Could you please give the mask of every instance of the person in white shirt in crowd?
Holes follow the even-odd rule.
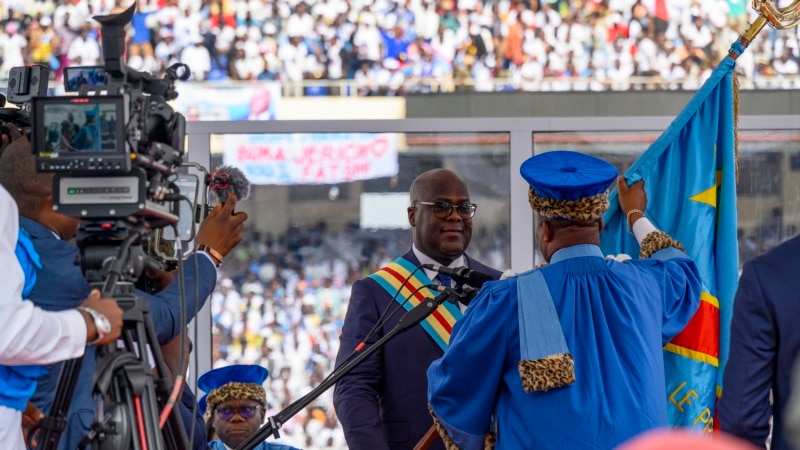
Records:
[[[288,41],[279,44],[277,56],[281,63],[282,68],[281,73],[282,80],[296,82],[302,82],[305,64],[308,53],[308,49],[299,33],[293,32],[289,36]]]
[[[613,63],[615,65],[606,72],[610,89],[617,91],[624,91],[629,89],[630,85],[629,81],[630,77],[633,73],[633,65],[624,65],[620,59],[615,59]]]
[[[438,31],[431,39],[430,45],[434,53],[445,62],[451,63],[454,61],[457,48],[455,32],[444,24],[440,23]]]
[[[773,70],[776,75],[783,75],[787,77],[781,82],[780,89],[791,89],[797,87],[798,64],[796,60],[791,59],[791,52],[787,47],[781,57],[773,62]]]
[[[91,27],[87,24],[81,27],[79,36],[74,39],[71,44],[68,51],[67,56],[73,65],[82,66],[95,66],[100,64],[101,58],[101,51],[97,39],[90,36]]]
[[[400,64],[395,58],[385,58],[382,62],[381,66],[377,69],[376,77],[376,81],[378,85],[378,90],[381,95],[394,96],[403,94],[403,85],[405,78],[402,71],[400,69]]]
[[[63,0],[55,9],[53,15],[53,22],[56,24],[60,24],[64,23],[77,35],[80,29],[85,25],[89,18],[88,3],[74,0]]]
[[[308,11],[308,7],[304,1],[300,1],[296,5],[294,10],[285,23],[286,28],[292,30],[303,38],[312,39],[317,37],[314,32],[314,28],[315,20]]]
[[[165,0],[164,4],[155,15],[155,19],[157,20],[159,29],[167,28],[171,30],[174,29],[175,23],[182,15],[181,11],[177,4],[177,0]]]
[[[0,51],[2,51],[2,65],[0,65],[0,72],[6,75],[11,68],[24,65],[23,50],[28,44],[28,40],[22,35],[18,33],[19,26],[16,21],[10,21],[5,24],[5,33],[0,35]]]
[[[374,71],[369,61],[362,61],[360,64],[358,69],[355,73],[354,78],[359,96],[375,95],[378,90],[378,86]]]
[[[173,26],[171,30],[173,40],[178,47],[181,48],[191,45],[191,40],[192,35],[197,33],[201,28],[201,16],[188,8],[184,8],[182,14],[175,18]]]
[[[177,63],[181,48],[174,39],[174,31],[164,28],[160,33],[161,41],[156,46],[154,51],[159,67],[156,72],[163,70],[175,63]]]
[[[797,36],[793,30],[778,31],[779,38],[775,41],[773,49],[773,58],[780,59],[784,52],[789,52],[791,58],[796,58],[800,57],[800,50]]]
[[[183,49],[180,57],[181,61],[189,65],[191,70],[191,80],[206,80],[211,69],[211,59],[209,51],[204,45],[202,36],[198,35],[194,35],[191,39],[192,45]]]
[[[357,56],[358,60],[363,61],[377,62],[381,60],[383,49],[381,34],[375,25],[375,19],[373,14],[366,7],[359,17],[360,21],[357,29],[353,37],[353,44],[357,50]]]
[[[706,55],[709,55],[711,50],[711,45],[713,41],[713,36],[710,28],[703,17],[698,15],[699,16],[693,16],[691,23],[681,27],[681,33],[695,48],[702,49]]]
[[[668,83],[668,88],[671,90],[681,89],[683,82],[688,74],[685,68],[677,58],[672,58],[669,67],[662,71],[660,75],[663,80]]]

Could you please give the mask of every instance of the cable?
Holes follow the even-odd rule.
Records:
[[[178,372],[176,373],[173,387],[166,404],[160,415],[159,422],[159,429],[163,428],[170,414],[173,410],[179,394],[183,385],[185,357],[185,339],[188,339],[185,332],[180,332],[181,340],[180,344]],[[186,313],[183,262],[179,256],[177,265],[179,289],[179,322],[185,330]],[[176,250],[176,255],[182,255],[182,241],[177,227],[174,223],[172,227],[177,238],[175,242]],[[184,199],[188,202],[188,198],[181,196]]]
[[[147,439],[145,433],[145,429],[143,413],[141,404],[141,400],[139,396],[133,396],[135,409],[138,428],[142,449],[140,450],[148,450]]]
[[[337,364],[340,367],[348,362],[364,349],[369,339],[374,335],[393,317],[402,309],[407,302],[421,290],[427,286],[423,285],[413,290],[406,298],[403,302],[399,303],[395,301],[401,291],[416,272],[423,268],[419,265],[405,278],[391,299],[371,330],[367,334],[355,348],[351,354]],[[394,309],[390,308],[394,305]]]

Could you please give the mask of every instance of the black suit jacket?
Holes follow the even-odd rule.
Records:
[[[433,424],[427,408],[427,369],[431,362],[443,355],[442,350],[421,326],[415,326],[391,338],[384,347],[358,365],[337,383],[334,392],[334,405],[350,450],[412,449]],[[337,368],[370,331],[384,311],[398,304],[378,283],[368,277],[354,284],[340,340],[340,347],[336,363]],[[393,329],[403,314],[404,310],[394,315],[368,342],[373,343]],[[501,273],[465,255],[469,269],[490,274],[496,279],[500,277]],[[414,264],[420,265],[412,250],[402,256]],[[444,449],[442,441],[438,439],[430,449]]]
[[[769,432],[769,417],[773,415],[773,435],[771,449],[776,450],[791,449],[784,436],[784,411],[790,395],[792,370],[800,348],[800,261],[800,236],[785,242],[766,253],[745,263],[735,298],[731,328],[730,353],[723,378],[723,393],[719,405],[719,418],[721,429],[763,448]],[[770,391],[772,391],[774,406],[770,406]]]

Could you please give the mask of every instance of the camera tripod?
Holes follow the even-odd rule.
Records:
[[[100,289],[104,298],[113,297],[123,311],[122,347],[108,345],[97,349],[98,358],[93,377],[92,390],[97,406],[93,425],[90,432],[81,442],[79,448],[114,449],[182,450],[189,448],[186,432],[177,410],[172,410],[162,428],[159,419],[161,410],[166,407],[173,385],[172,377],[162,355],[146,302],[135,295],[133,282],[129,278],[138,276],[142,269],[135,267],[141,259],[136,256],[141,253],[141,241],[146,231],[129,230],[129,225],[119,222],[116,227],[99,234],[93,229],[85,230],[92,239],[80,240],[85,273],[90,282],[98,277],[109,250],[115,248],[119,236],[126,233],[107,271],[108,275],[105,281],[91,282],[92,287]],[[46,450],[56,450],[62,433],[66,427],[67,416],[83,362],[83,357],[65,362],[51,412],[35,426],[41,430],[38,448]],[[151,370],[147,355],[152,355],[156,371]],[[92,261],[99,263],[92,268]]]

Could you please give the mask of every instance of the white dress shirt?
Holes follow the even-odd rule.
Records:
[[[14,253],[17,240],[19,223],[17,205],[4,187],[0,186],[0,273],[4,277],[0,287],[0,335],[0,364],[9,365],[48,364],[82,356],[86,348],[87,330],[83,316],[76,310],[53,312],[45,311],[37,307],[29,300],[23,300],[21,296],[24,280],[24,275]]]

